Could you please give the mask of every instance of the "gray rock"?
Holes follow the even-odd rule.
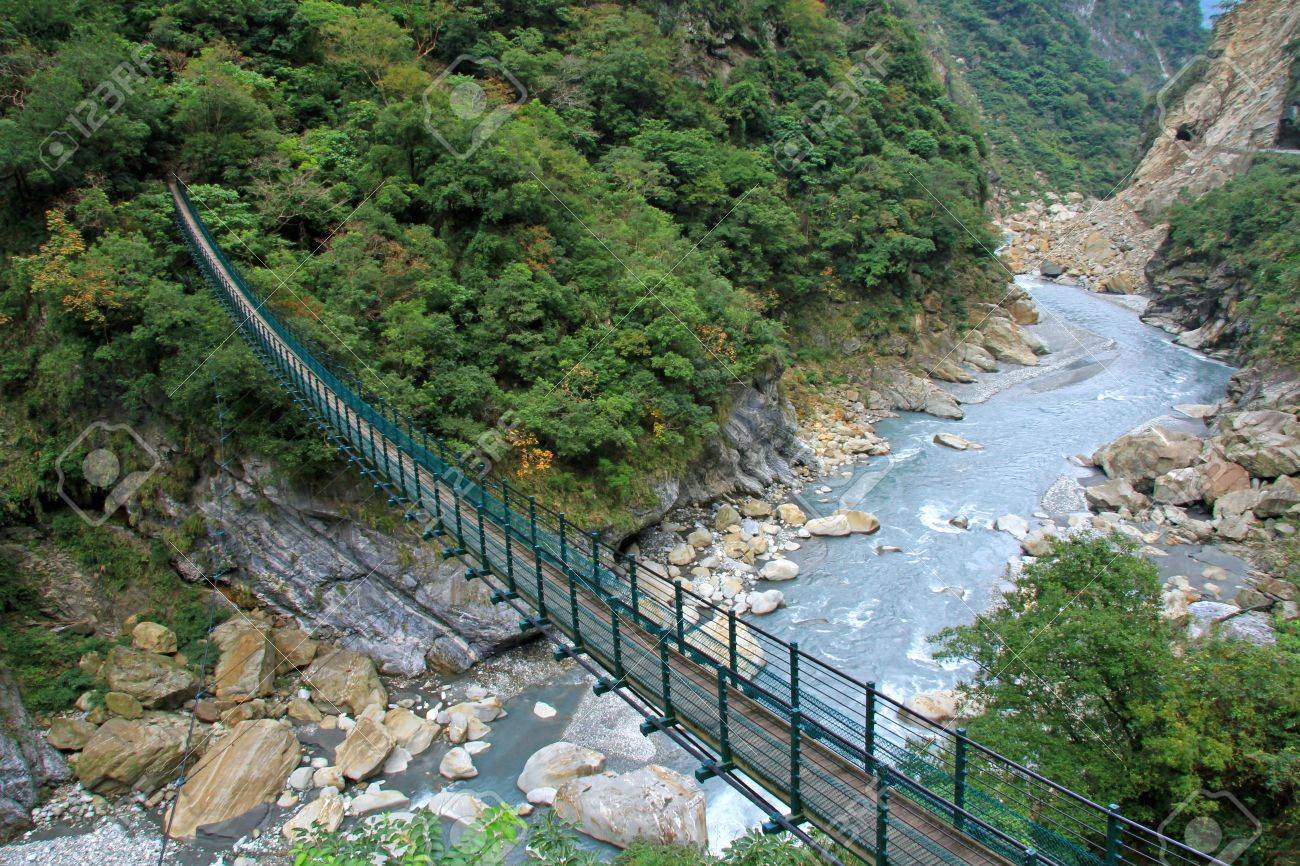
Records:
[[[34,807],[43,788],[66,781],[72,775],[61,755],[44,741],[23,706],[16,685],[7,671],[0,670],[0,842],[30,827],[29,811]]]

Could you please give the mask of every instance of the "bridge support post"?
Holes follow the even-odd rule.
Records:
[[[625,559],[629,580],[631,609],[634,623],[639,622],[640,616],[639,604],[640,604],[636,557],[630,554],[626,554]]]
[[[875,848],[876,866],[888,866],[888,833],[889,803],[890,795],[886,773],[882,772],[879,777],[877,790],[876,807],[876,843]]]
[[[965,728],[957,728],[956,733],[953,801],[955,806],[953,814],[954,825],[959,831],[963,831],[965,822],[964,815],[967,781],[967,764],[968,758],[966,732]]]
[[[576,574],[566,566],[565,570],[568,581],[571,623],[574,643],[571,652],[575,654],[585,652],[585,649],[580,630],[579,609],[577,594]]]
[[[530,544],[536,553],[538,546],[537,523],[536,501],[536,497],[532,495],[528,496],[530,528]]]
[[[601,583],[599,575],[599,532],[593,531],[589,533],[591,549],[591,578],[593,583],[593,587],[599,587]]]
[[[875,725],[876,689],[874,681],[866,683],[865,702],[864,735],[864,751],[866,755],[865,770],[870,774],[876,772],[877,764],[874,754],[875,734]]]
[[[1106,851],[1105,861],[1107,866],[1118,866],[1121,861],[1121,819],[1118,804],[1109,804],[1107,818]]]
[[[486,540],[484,510],[486,506],[486,489],[480,486],[480,504],[476,511],[477,526],[480,544],[480,561],[485,571],[490,567],[486,551]]]
[[[729,608],[727,612],[728,646],[728,666],[733,684],[739,686],[738,660],[737,637],[737,618],[734,610]]]
[[[559,546],[561,566],[567,574],[569,570],[567,559],[567,523],[566,514],[562,512],[558,514],[559,540]]]
[[[675,634],[679,652],[685,653],[684,626],[684,610],[683,589],[680,581],[674,581],[674,600]]]

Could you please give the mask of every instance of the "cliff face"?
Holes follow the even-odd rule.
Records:
[[[1289,101],[1291,68],[1295,53],[1288,45],[1300,36],[1300,6],[1291,0],[1246,0],[1218,20],[1202,74],[1195,65],[1170,81],[1156,99],[1161,111],[1159,134],[1135,172],[1133,181],[1120,197],[1129,207],[1153,219],[1178,197],[1193,198],[1245,171],[1256,152],[1277,147],[1280,128]]]
[[[1201,61],[1192,64],[1168,82],[1156,99],[1159,113],[1156,137],[1125,188],[1109,199],[1033,207],[1007,220],[1013,232],[1009,255],[1017,272],[1034,271],[1047,262],[1103,291],[1132,292],[1148,285],[1148,263],[1167,238],[1166,211],[1174,201],[1194,199],[1245,172],[1258,154],[1286,144],[1288,125],[1284,122],[1294,101],[1292,68],[1295,58],[1294,42],[1300,35],[1300,6],[1292,0],[1247,0],[1217,20],[1212,44]]]

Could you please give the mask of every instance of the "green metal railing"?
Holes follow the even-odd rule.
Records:
[[[869,683],[857,680],[685,589],[666,576],[571,525],[566,518],[500,480],[482,477],[439,440],[426,434],[271,312],[223,254],[180,185],[175,183],[176,221],[195,262],[248,341],[280,382],[362,472],[449,554],[473,559],[468,577],[490,576],[499,586],[492,600],[518,602],[530,612],[521,628],[555,628],[607,673],[596,690],[631,689],[661,714],[642,730],[681,725],[706,742],[717,758],[702,768],[701,776],[741,770],[790,805],[795,821],[811,820],[838,842],[881,863],[945,864],[1007,862],[1064,866],[1225,866],[1218,861],[1122,816],[955,732],[913,712]]]

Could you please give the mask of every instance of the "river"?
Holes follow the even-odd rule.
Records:
[[[839,507],[861,508],[877,515],[883,527],[875,535],[806,540],[792,558],[802,566],[800,578],[783,586],[788,606],[765,619],[761,626],[896,696],[951,686],[967,672],[963,664],[935,662],[929,637],[946,626],[968,623],[1003,590],[1006,562],[1020,551],[1010,535],[991,529],[992,520],[1004,514],[1061,516],[1084,508],[1078,480],[1092,473],[1068,458],[1087,454],[1132,428],[1157,419],[1170,426],[1202,427],[1172,414],[1176,404],[1216,402],[1234,369],[1173,344],[1166,333],[1142,323],[1134,311],[1115,299],[1040,279],[1019,277],[1039,306],[1041,323],[1031,327],[1052,349],[1039,366],[983,376],[980,383],[952,388],[966,404],[964,420],[948,421],[911,413],[879,422],[876,432],[891,442],[893,453],[810,486],[801,499],[806,511],[827,514]],[[983,445],[983,450],[957,451],[931,442],[939,431],[949,431]],[[947,522],[955,515],[966,517],[971,527],[965,531]],[[902,548],[901,553],[876,553],[881,545]],[[824,485],[834,488],[830,494],[812,493]]]

